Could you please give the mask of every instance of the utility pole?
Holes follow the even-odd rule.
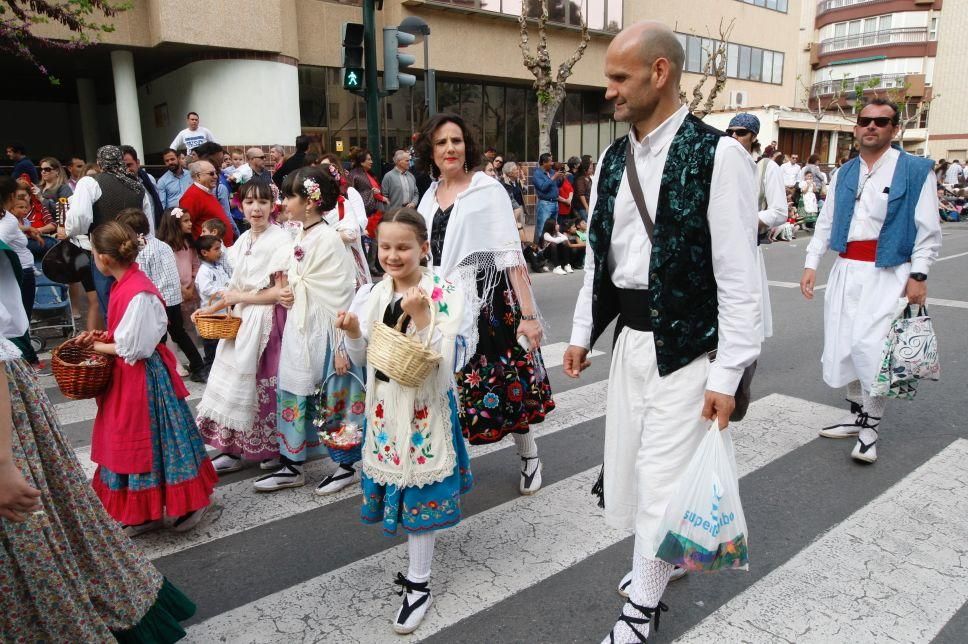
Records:
[[[366,117],[367,123],[367,146],[372,156],[376,176],[382,171],[382,160],[380,139],[379,99],[380,95],[379,91],[375,31],[375,13],[377,0],[363,0],[364,48]]]

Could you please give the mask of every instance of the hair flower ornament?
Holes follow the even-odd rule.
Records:
[[[177,219],[181,219],[182,215],[183,217],[184,211],[180,208],[176,207],[171,209],[171,216],[175,217]]]
[[[321,192],[320,187],[316,180],[312,178],[308,178],[303,181],[303,187],[309,200],[315,203],[321,202]]]

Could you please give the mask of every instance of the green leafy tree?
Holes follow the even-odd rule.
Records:
[[[132,7],[129,2],[116,2],[109,0],[0,0],[0,51],[30,63],[54,84],[59,84],[58,80],[50,74],[37,52],[41,49],[73,50],[87,46],[97,39],[100,34],[114,32],[114,26],[107,20]],[[34,34],[38,25],[60,25],[70,33],[67,39],[45,37]]]

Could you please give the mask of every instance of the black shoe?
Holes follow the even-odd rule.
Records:
[[[190,373],[189,379],[193,382],[200,383],[204,384],[207,383],[207,373],[205,367],[200,367]]]

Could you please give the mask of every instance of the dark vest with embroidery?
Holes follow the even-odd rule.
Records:
[[[650,256],[649,304],[659,375],[665,376],[688,364],[701,355],[715,349],[718,341],[718,310],[717,287],[713,272],[711,241],[707,218],[716,148],[722,133],[689,114],[671,142],[664,169],[655,213],[654,242]],[[595,263],[592,310],[593,324],[591,340],[592,345],[619,313],[617,293],[609,271],[607,260],[614,220],[614,204],[625,169],[627,137],[622,137],[612,144],[603,158],[597,186],[597,200],[589,230],[589,240]]]

